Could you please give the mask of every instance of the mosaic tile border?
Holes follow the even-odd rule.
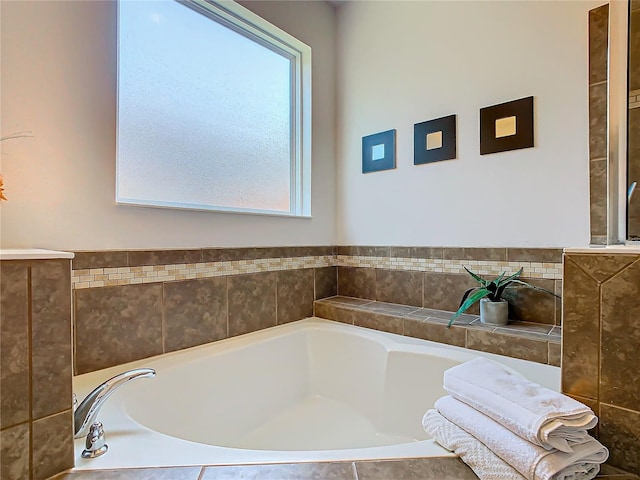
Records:
[[[337,255],[336,266],[353,267],[363,267],[393,270],[418,271],[442,273],[465,274],[464,265],[470,268],[479,275],[497,276],[505,271],[509,274],[516,273],[519,269],[523,268],[522,278],[562,279],[562,263],[522,262],[515,262],[480,260],[453,260],[433,258],[371,257]]]
[[[497,276],[505,271],[509,274],[515,273],[518,269],[523,268],[523,278],[562,279],[562,263],[532,262],[513,262],[486,260],[464,260],[433,258],[380,257],[349,255],[324,255],[318,256],[275,258],[263,258],[244,260],[213,262],[182,263],[176,264],[97,268],[72,270],[72,289],[96,288],[101,287],[164,282],[275,271],[338,266],[372,268],[395,270],[461,274],[465,274],[464,266],[472,268],[480,275]]]
[[[274,258],[232,261],[180,264],[125,267],[99,268],[72,271],[72,281],[73,289],[78,289],[164,282],[256,273],[311,268],[317,268],[334,266],[336,260],[332,254],[323,256],[290,258]]]

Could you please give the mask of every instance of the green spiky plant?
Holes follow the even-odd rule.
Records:
[[[507,289],[512,289],[524,287],[544,292],[559,297],[552,292],[543,288],[532,285],[519,279],[523,271],[522,267],[515,273],[506,277],[506,271],[501,273],[495,280],[487,280],[472,272],[466,267],[462,267],[481,285],[478,287],[474,287],[467,290],[462,297],[459,308],[452,317],[446,327],[450,328],[456,318],[457,318],[474,304],[484,298],[488,298],[491,302],[497,302],[503,300]]]

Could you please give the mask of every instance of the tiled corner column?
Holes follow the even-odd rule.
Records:
[[[590,188],[590,217],[591,245],[607,245],[607,138],[608,50],[609,5],[607,4],[589,11],[589,144]]]
[[[0,480],[46,479],[73,466],[72,422],[71,315],[71,272],[70,260],[0,260]]]
[[[599,438],[612,452],[609,464],[640,475],[640,370],[638,366],[640,347],[640,249],[622,249],[617,253],[585,250],[567,251],[564,257],[564,284],[562,358],[562,388],[564,392],[591,406],[600,417]]]

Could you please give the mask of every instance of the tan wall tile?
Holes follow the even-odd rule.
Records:
[[[21,480],[30,478],[30,451],[29,424],[24,423],[19,425],[5,429],[0,432],[0,478],[3,480]],[[71,439],[66,440],[71,445]]]
[[[76,291],[75,336],[75,354],[76,370],[79,374],[148,357],[162,353],[162,284],[113,286]]]
[[[74,452],[72,420],[73,415],[71,409],[33,422],[33,480],[44,480],[74,466]]]
[[[32,316],[32,418],[39,418],[66,410],[71,404],[72,361],[71,356],[71,286],[70,277],[71,269],[69,260],[48,260],[34,263],[31,270],[32,294],[31,304]]]
[[[170,352],[222,339],[228,337],[227,326],[227,285],[226,278],[209,278],[211,279],[193,280],[165,283],[163,291],[163,336],[164,352]]]
[[[29,325],[28,282],[29,266],[27,262],[17,261],[2,261],[0,265],[0,390],[2,394],[0,398],[0,425],[2,429],[28,420],[30,415],[29,408],[29,382],[30,376],[29,359],[30,355],[29,334]]]
[[[465,347],[466,339],[465,329],[454,325],[448,329],[445,323],[437,323],[416,319],[404,318],[404,335],[456,346]]]
[[[607,61],[608,45],[609,5],[607,4],[590,10],[589,17],[589,84],[606,81],[607,79],[608,59]]]
[[[638,367],[638,352],[640,352],[640,260],[621,272],[602,285],[602,303],[601,307],[602,323],[602,329],[600,395],[600,401],[636,410],[640,409],[640,371]]]
[[[616,407],[605,403],[600,403],[600,425],[599,438],[602,443],[610,449],[610,458],[609,463],[614,466],[635,474],[640,474],[640,412]]]
[[[594,254],[567,254],[566,256],[599,283],[603,283],[638,259],[637,255],[622,255],[618,254],[614,255]]]
[[[519,337],[512,335],[505,335],[495,332],[478,329],[467,329],[467,348],[523,359],[546,364],[548,361],[548,347],[546,341]]]
[[[310,268],[309,269],[285,270],[277,272],[277,323],[281,324],[299,320],[313,315],[314,289],[314,270]]]
[[[340,295],[375,300],[376,276],[375,269],[367,268],[338,267],[338,294]]]
[[[423,299],[423,288],[424,276],[422,272],[397,271],[376,269],[376,291],[375,298],[379,301],[407,305],[411,305],[421,307]]]
[[[275,272],[232,276],[227,278],[228,292],[229,336],[234,336],[277,325],[276,301],[276,290],[277,276]]]
[[[599,300],[599,288],[597,282],[577,266],[569,257],[565,257],[564,274],[563,324],[562,347],[562,388],[563,392],[597,400],[598,390],[598,352],[600,347],[599,336],[600,309]]]

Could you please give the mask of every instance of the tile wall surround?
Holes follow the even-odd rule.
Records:
[[[562,388],[564,392],[591,406],[600,418],[598,432],[600,440],[611,450],[610,464],[640,475],[640,374],[636,364],[640,347],[640,248],[619,247],[613,248],[584,250],[574,249],[566,250],[564,266],[564,307],[562,358]]]
[[[150,355],[172,351],[312,315],[313,303],[331,311],[327,316],[347,315],[347,322],[422,338],[510,355],[546,355],[534,342],[547,341],[546,360],[556,365],[562,355],[564,391],[592,406],[600,416],[599,437],[611,449],[614,466],[637,473],[640,454],[640,397],[633,359],[640,346],[635,318],[640,318],[640,251],[627,248],[567,250],[562,274],[556,273],[563,254],[560,249],[401,247],[355,247],[259,248],[129,252],[79,252],[69,272],[69,260],[0,261],[2,286],[2,478],[45,478],[70,466],[73,453],[62,437],[71,438],[70,379],[71,339],[49,342],[70,330],[70,315],[63,314],[71,305],[54,307],[66,293],[52,284],[64,283],[71,294],[72,277],[83,270],[178,265],[198,269],[198,263],[212,269],[205,276],[176,280],[161,280],[123,285],[77,287],[73,289],[75,316],[75,347],[88,352],[89,337],[108,339],[126,358],[112,357],[114,364],[132,360],[127,356]],[[476,316],[470,311],[468,325],[455,326],[442,337],[447,303],[460,298],[446,294],[464,287],[469,275],[446,271],[439,265],[459,265],[445,260],[457,260],[466,265],[500,267],[521,265],[528,262],[537,282],[552,282],[557,293],[562,293],[562,276],[565,282],[563,353],[557,344],[559,313],[552,322],[518,322],[515,328],[524,329],[524,345],[516,346],[514,331],[487,331],[472,324]],[[55,451],[55,461],[31,439],[59,434],[61,451]],[[351,306],[336,308],[337,294],[355,296],[349,289],[372,298],[346,300],[371,311],[364,317]],[[246,265],[267,265],[266,270],[250,273],[215,270],[226,262],[239,269]],[[103,368],[96,358],[85,354],[86,368]],[[24,377],[32,394],[27,407],[24,403]],[[512,342],[522,353],[504,352],[503,345]],[[20,345],[27,345],[32,356],[25,357]],[[437,306],[424,305],[428,296]],[[69,374],[68,383],[56,377]],[[498,335],[500,342],[487,342]]]
[[[562,249],[481,248],[414,247],[337,247],[338,283],[338,295],[442,310],[456,311],[464,291],[478,285],[462,267],[467,266],[475,272],[490,278],[495,277],[504,271],[514,273],[520,268],[524,268],[522,279],[561,296],[562,292]],[[510,319],[561,326],[561,299],[546,293],[523,288],[510,298]],[[470,309],[468,313],[479,314],[477,305]]]
[[[532,277],[528,280],[552,291],[561,292],[561,249],[413,247],[317,247],[226,248],[169,250],[75,252],[72,275],[75,321],[75,373],[80,374],[261,329],[311,316],[314,300],[339,294],[402,304],[454,310],[464,289],[476,284],[467,273],[459,273],[463,264],[478,271],[496,275],[504,270],[516,272],[521,266]],[[553,296],[529,290],[514,301],[514,318],[552,325],[559,323],[558,306]]]
[[[78,374],[211,342],[312,316],[314,299],[335,295],[337,274],[334,265],[333,246],[311,247],[225,248],[178,250],[114,251],[77,252],[73,262],[72,278],[75,316],[74,371]]]
[[[607,231],[607,127],[608,63],[608,48],[609,6],[606,4],[589,11],[589,149],[590,187],[590,244],[595,245],[604,245],[608,244]]]
[[[411,247],[275,247],[271,248],[245,248],[189,250],[77,252],[74,260],[73,283],[74,289],[162,282],[273,271],[332,266],[364,267],[381,269],[466,274],[462,266],[467,266],[482,275],[498,275],[504,271],[515,273],[519,268],[523,267],[523,278],[561,279],[562,269],[562,249],[480,248]]]
[[[71,262],[68,258],[45,259],[46,255],[36,252],[28,259],[8,260],[4,258],[24,258],[24,253],[3,251],[0,265],[0,480],[46,479],[73,466],[71,386],[72,382],[71,341]]]

